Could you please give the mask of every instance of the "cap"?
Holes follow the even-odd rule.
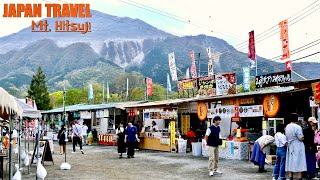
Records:
[[[309,122],[318,123],[318,122],[315,117],[310,117],[308,120]]]

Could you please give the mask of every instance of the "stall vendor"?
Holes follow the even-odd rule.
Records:
[[[152,126],[151,131],[155,132],[159,131],[159,129],[155,121],[152,121]]]
[[[251,162],[255,163],[253,164],[259,166],[259,173],[266,172],[266,170],[264,169],[266,154],[266,152],[269,147],[275,140],[273,136],[267,135],[263,135],[265,136],[262,136],[258,139],[256,140],[252,151]]]

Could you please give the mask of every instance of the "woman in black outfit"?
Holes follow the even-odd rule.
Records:
[[[64,125],[62,125],[60,131],[58,132],[58,136],[59,142],[58,140],[60,148],[60,152],[61,156],[65,151],[66,145],[65,138],[66,140],[65,131],[64,133],[65,129]]]
[[[116,133],[118,137],[117,141],[118,147],[118,153],[120,153],[119,158],[122,158],[122,153],[126,153],[126,145],[124,141],[125,137],[125,129],[123,125],[123,122],[120,122],[119,126],[116,130]]]

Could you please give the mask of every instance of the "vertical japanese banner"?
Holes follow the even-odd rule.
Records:
[[[191,73],[191,78],[195,79],[196,78],[197,78],[196,66],[195,61],[194,55],[194,51],[191,51],[190,54],[190,56],[192,63],[190,71]]]
[[[190,72],[189,68],[187,68],[186,73],[186,79],[190,79]]]
[[[280,32],[280,37],[282,44],[282,50],[283,54],[282,55],[281,60],[289,59],[290,57],[289,43],[288,34],[288,21],[286,20],[279,22]]]
[[[94,98],[93,88],[92,84],[89,84],[88,91],[88,98],[91,102]]]
[[[172,91],[171,86],[170,77],[168,73],[167,74],[167,91],[170,92]]]
[[[249,36],[248,57],[250,60],[250,68],[252,68],[256,66],[256,55],[255,46],[254,31],[250,31],[252,32],[249,32]]]
[[[208,49],[207,47],[208,59],[209,57],[208,62],[208,76],[213,76],[214,75],[213,70],[213,66],[212,57],[211,48],[209,47]]]
[[[250,68],[245,67],[244,69],[243,67],[243,82],[244,90],[246,91],[250,91]]]
[[[170,137],[171,149],[176,149],[175,144],[175,138],[176,134],[175,127],[175,121],[170,121]]]
[[[172,81],[176,81],[178,80],[177,75],[177,71],[176,67],[175,58],[174,52],[168,54],[169,62],[169,67],[172,79]]]
[[[152,96],[153,92],[151,91],[153,90],[152,87],[152,79],[150,78],[146,78],[147,82],[146,81],[147,85],[147,94],[148,96]]]

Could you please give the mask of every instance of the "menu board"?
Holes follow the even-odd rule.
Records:
[[[198,80],[198,92],[200,96],[213,96],[217,93],[216,92],[215,86],[216,88],[215,77],[213,76],[209,76],[205,77],[199,77]]]
[[[236,75],[235,73],[232,73],[228,74],[216,75],[216,95],[221,95],[236,94],[236,85],[237,81],[236,79]]]
[[[230,118],[235,117],[236,110],[235,111],[235,106],[231,105],[229,106],[222,106],[214,108],[209,109],[207,117],[209,118],[213,118],[217,116],[219,116],[222,118]],[[250,106],[241,106],[236,109],[240,109],[239,110],[239,116],[242,117],[258,117],[263,116],[263,105],[254,105]]]
[[[250,106],[240,106],[239,109],[239,113],[240,117],[256,117],[263,116],[263,105],[254,105]]]

